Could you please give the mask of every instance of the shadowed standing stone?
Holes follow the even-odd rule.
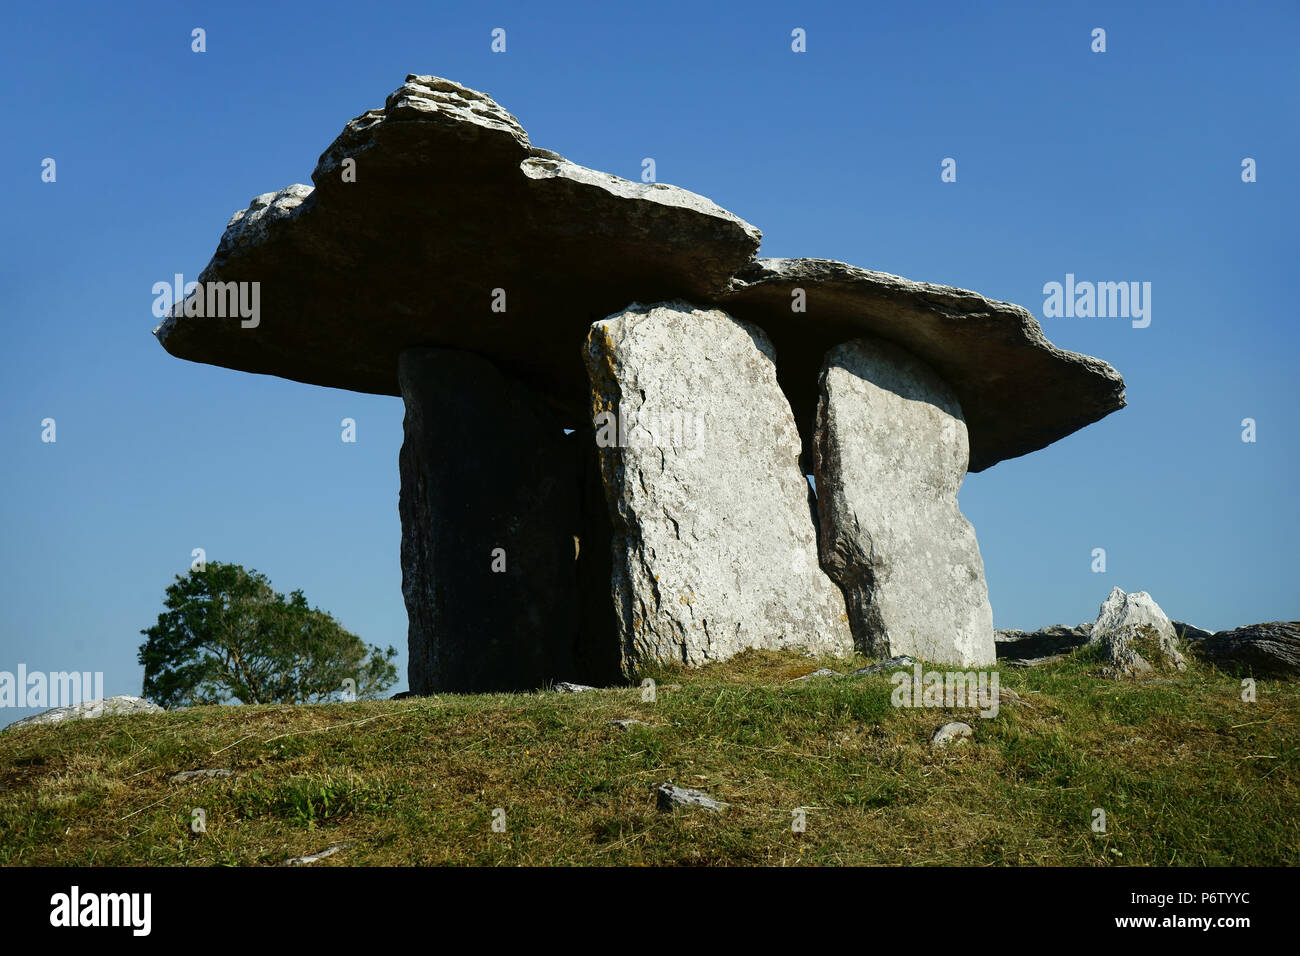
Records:
[[[678,661],[691,665],[725,659],[747,648],[797,648],[828,655],[849,653],[853,649],[842,596],[818,566],[814,528],[807,501],[807,482],[798,467],[800,441],[790,410],[776,380],[773,351],[765,333],[718,310],[703,311],[681,302],[633,306],[591,326],[585,352],[601,473],[613,528],[612,590],[620,631],[623,671],[631,676],[642,661]]]
[[[404,442],[400,453],[403,591],[409,619],[409,684],[413,693],[528,690],[571,675],[576,598],[573,530],[577,524],[576,475],[562,429],[533,392],[475,354],[451,350],[412,347],[401,353],[399,379],[405,405]]]
[[[973,528],[958,509],[957,494],[968,467],[968,438],[960,406],[949,385],[913,355],[880,340],[857,339],[828,351],[820,376],[814,450],[822,564],[844,592],[856,644],[863,653],[881,656],[907,655],[963,667],[989,665],[995,662],[994,634],[981,557]]]
[[[580,515],[577,579],[578,594],[576,646],[574,654],[575,680],[605,687],[622,679],[618,618],[610,588],[612,569],[611,539],[612,534],[594,432],[589,423],[583,423],[568,439],[573,448],[579,473]]]

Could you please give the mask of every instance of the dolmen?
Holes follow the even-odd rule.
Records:
[[[401,566],[409,626],[409,685],[413,694],[522,690],[565,680],[597,685],[633,678],[652,661],[702,665],[750,648],[797,649],[816,655],[908,656],[967,668],[995,664],[994,629],[979,546],[956,498],[965,474],[1035,451],[1125,406],[1123,379],[1109,364],[1052,346],[1030,311],[965,290],[917,282],[824,259],[757,259],[761,231],[702,196],[660,182],[635,182],[582,167],[532,143],[518,121],[487,95],[438,77],[411,75],[383,106],[352,120],[319,158],[312,181],[258,197],[232,217],[196,288],[169,312],[154,333],[168,353],[184,359],[366,393],[401,396],[406,407],[400,467]],[[257,320],[211,306],[232,283],[257,283]]]

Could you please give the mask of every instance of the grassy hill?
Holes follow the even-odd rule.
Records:
[[[0,733],[0,865],[272,865],[343,842],[350,846],[315,865],[795,864],[1259,865],[1300,863],[1300,686],[1260,679],[1255,703],[1242,702],[1240,680],[1199,664],[1168,683],[1106,680],[1086,649],[1063,661],[1030,670],[1000,669],[1003,698],[998,716],[982,720],[975,711],[894,708],[888,676],[795,679],[822,665],[845,671],[863,663],[754,652],[698,671],[660,671],[657,701],[644,703],[637,687],[583,693],[459,696],[315,706],[210,707],[159,715],[110,718]],[[653,786],[669,779],[728,803],[724,811],[658,810]],[[945,750],[930,746],[932,731],[951,719],[972,724],[974,740]],[[177,771],[228,767],[229,777],[173,784]],[[190,833],[191,811],[205,809],[207,833]],[[1093,808],[1106,810],[1107,833],[1092,832]],[[806,808],[806,832],[792,832],[793,809]],[[492,830],[495,808],[504,810],[505,832]],[[624,729],[611,722],[625,717],[649,723]]]

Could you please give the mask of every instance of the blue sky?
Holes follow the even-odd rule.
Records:
[[[1300,10],[1295,3],[735,4],[459,5],[393,2],[384,4],[50,3],[10,6],[0,36],[0,95],[9,132],[0,155],[0,295],[5,347],[0,353],[0,670],[103,670],[106,693],[140,693],[136,651],[174,574],[188,570],[192,548],[263,571],[282,592],[298,588],[369,642],[399,647],[404,688],[406,619],[400,588],[397,460],[402,402],[177,361],[153,340],[152,283],[202,270],[230,214],[258,194],[309,179],[317,157],[352,116],[379,105],[409,72],[438,74],[488,92],[523,123],[533,141],[587,166],[638,179],[643,157],[655,157],[659,179],[703,194],[764,230],[762,256],[822,256],[1025,304],[1057,345],[1105,358],[1127,378],[1129,407],[1044,450],[968,477],[960,499],[979,536],[998,628],[1090,621],[1111,586],[1149,591],[1171,616],[1213,629],[1300,616],[1294,543],[1300,538],[1295,303]],[[1152,325],[1136,330],[1126,319],[1043,318],[1043,284],[1065,278],[1152,283]],[[340,441],[342,418],[357,420],[356,444]],[[943,158],[957,159],[957,182],[940,182]],[[1256,159],[1258,182],[1241,182],[1242,158]],[[489,50],[494,27],[508,31],[504,55]],[[807,30],[807,53],[790,51],[793,28]],[[206,30],[207,53],[191,52],[192,28]],[[41,182],[43,158],[57,160],[57,182]],[[45,417],[57,420],[57,442],[40,441]],[[1242,442],[1242,418],[1256,419],[1257,441]],[[1090,51],[1095,27],[1106,29],[1106,53]],[[1091,571],[1096,547],[1106,548],[1107,572]]]

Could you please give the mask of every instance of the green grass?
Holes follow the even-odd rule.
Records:
[[[750,651],[733,661],[693,671],[661,670],[657,702],[643,702],[638,687],[585,693],[458,696],[333,705],[203,708],[161,715],[111,718],[0,733],[0,865],[273,865],[344,841],[352,846],[316,865],[514,865],[597,864],[1293,865],[1300,861],[1300,688],[1290,682],[1259,680],[1257,703],[1242,702],[1240,680],[1195,662],[1169,683],[1107,680],[1087,652],[1033,670],[1000,669],[1001,687],[1018,693],[990,720],[969,711],[894,708],[888,676],[792,680],[822,665],[844,670],[863,664]],[[727,802],[724,812],[657,810],[652,786],[669,779]],[[974,741],[944,751],[931,748],[928,738],[940,723],[963,718],[975,728]],[[171,785],[179,770],[231,768],[232,777]],[[206,834],[190,833],[191,811],[206,811]],[[792,833],[792,810],[806,807],[807,832]],[[1106,810],[1107,833],[1092,832],[1093,808]],[[609,722],[627,716],[654,725],[623,730]],[[494,808],[505,810],[505,832],[492,830]]]

